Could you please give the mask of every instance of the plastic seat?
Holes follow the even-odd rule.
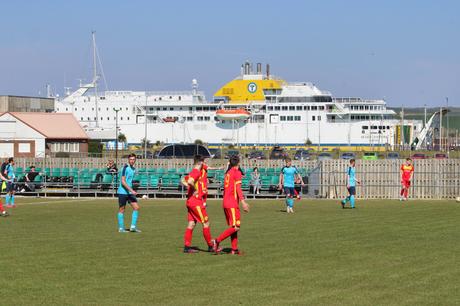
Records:
[[[151,188],[158,188],[159,186],[159,177],[154,175],[152,175],[151,174],[149,183]]]

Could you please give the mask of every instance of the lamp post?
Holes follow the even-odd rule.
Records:
[[[448,97],[446,97],[446,131],[447,131],[446,136],[446,151],[448,158],[449,156],[450,149],[449,142],[449,107],[448,102],[449,104]]]
[[[115,146],[115,162],[117,166],[118,164],[118,113],[120,110],[121,109],[113,108],[116,114],[116,129]]]
[[[147,157],[147,92],[145,95],[145,107],[144,128],[145,128],[144,135],[144,159],[148,158]]]

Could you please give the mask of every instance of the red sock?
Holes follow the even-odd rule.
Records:
[[[4,211],[2,202],[0,200],[0,212],[3,212]]]
[[[193,229],[186,228],[184,236],[184,245],[185,247],[189,247],[191,246],[193,231]]]
[[[203,227],[203,236],[205,240],[208,245],[208,246],[212,246],[211,239],[212,239],[211,236],[210,227]]]
[[[400,196],[403,196],[405,191],[405,188],[402,188],[400,192]]]
[[[223,232],[221,234],[217,239],[217,242],[220,242],[224,240],[230,236],[237,231],[236,230],[234,227],[231,227],[227,229]]]
[[[231,244],[232,250],[237,250],[238,248],[238,232],[236,232],[231,235]]]

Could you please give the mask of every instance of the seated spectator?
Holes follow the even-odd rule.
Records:
[[[250,183],[253,189],[253,193],[256,194],[260,194],[260,189],[261,185],[260,174],[257,167],[255,167],[254,166],[253,171],[251,174],[251,181]]]
[[[35,170],[35,166],[31,166],[30,169],[30,170],[25,176],[25,182],[24,187],[21,191],[21,192],[28,191],[35,192],[35,184],[34,182],[35,178],[40,174]]]
[[[117,174],[118,170],[116,165],[113,160],[109,160],[107,166],[106,173],[109,174],[113,174],[111,175]]]

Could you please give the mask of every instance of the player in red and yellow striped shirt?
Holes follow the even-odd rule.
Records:
[[[203,226],[203,235],[208,247],[208,251],[213,250],[211,241],[211,237],[209,219],[205,208],[203,204],[205,193],[204,185],[202,179],[202,172],[203,157],[199,155],[194,157],[194,167],[190,173],[182,180],[182,184],[188,188],[186,205],[188,213],[188,224],[184,236],[184,253],[197,253],[196,249],[191,248],[191,243],[194,229],[197,222],[201,223]]]
[[[411,183],[411,179],[414,171],[414,167],[412,164],[412,160],[409,158],[407,158],[405,163],[401,166],[400,170],[401,172],[401,180],[402,188],[400,194],[400,199],[401,201],[406,200],[407,202],[408,197],[408,193]]]
[[[217,255],[221,250],[219,244],[228,237],[231,237],[231,253],[237,255],[241,254],[238,248],[238,233],[241,224],[239,204],[241,201],[244,212],[249,212],[249,205],[246,203],[244,195],[241,188],[241,184],[243,175],[239,167],[239,156],[231,156],[229,166],[224,179],[224,187],[223,206],[227,222],[229,227],[216,238],[212,242],[214,251]]]

